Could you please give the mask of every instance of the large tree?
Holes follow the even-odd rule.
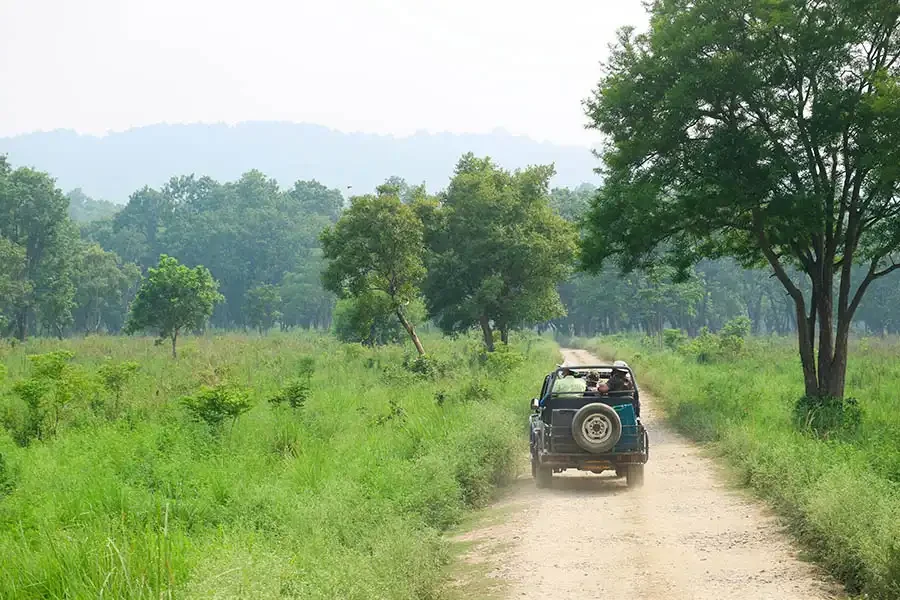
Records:
[[[321,235],[324,255],[328,262],[323,274],[323,281],[327,289],[343,297],[366,297],[377,291],[385,294],[389,301],[389,307],[410,337],[420,355],[424,355],[425,351],[413,325],[408,318],[405,307],[419,296],[419,286],[425,274],[423,259],[424,251],[422,223],[413,208],[402,203],[395,186],[379,186],[377,195],[369,195],[352,198],[350,206],[333,227],[326,228]]]
[[[34,317],[39,317],[43,326],[58,334],[70,320],[74,288],[71,282],[71,259],[78,232],[67,216],[68,201],[48,174],[27,168],[12,170],[4,157],[0,155],[0,235],[7,240],[6,251],[17,257],[14,271],[18,273],[17,300],[13,306],[8,307],[15,336],[22,341],[34,328]],[[24,264],[17,263],[24,254]]]
[[[429,261],[425,289],[429,313],[436,317],[441,329],[448,333],[480,327],[488,350],[494,350],[493,331],[498,328],[505,343],[510,329],[537,324],[565,314],[556,287],[569,274],[576,243],[574,227],[552,211],[549,204],[549,180],[555,172],[552,166],[536,166],[514,172],[503,170],[489,159],[466,154],[459,161],[449,187],[442,197],[440,207],[421,202],[417,205],[428,227]]]
[[[584,247],[585,265],[595,268],[614,255],[626,270],[667,260],[682,268],[703,256],[734,256],[745,263],[768,264],[794,302],[806,395],[843,397],[851,320],[869,285],[900,266],[895,261],[900,240],[900,29],[900,5],[894,0],[656,0],[650,4],[651,26],[645,35],[622,31],[604,76],[586,106],[591,125],[609,136],[605,152],[606,182],[591,212]],[[789,269],[793,266],[808,280],[808,295]],[[865,272],[857,286],[851,285],[857,265]]]

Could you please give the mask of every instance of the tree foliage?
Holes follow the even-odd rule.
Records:
[[[252,288],[246,294],[245,309],[248,325],[257,329],[261,333],[270,330],[281,317],[280,307],[282,302],[278,287],[269,284],[265,284]]]
[[[439,205],[422,202],[417,207],[428,228],[428,274],[424,288],[429,312],[446,333],[457,332],[480,326],[488,350],[493,350],[493,329],[498,328],[505,342],[510,329],[537,324],[565,314],[556,287],[571,271],[576,239],[574,227],[552,211],[548,201],[549,180],[554,173],[553,166],[537,166],[514,172],[503,170],[489,159],[466,154],[458,162],[454,176]]]
[[[201,265],[192,269],[179,263],[177,259],[162,255],[158,267],[150,269],[132,305],[124,331],[130,334],[145,330],[152,330],[158,333],[160,339],[171,339],[173,357],[177,356],[176,344],[179,333],[185,330],[200,329],[205,325],[216,304],[222,300],[222,295],[217,291],[218,285],[206,268]]]
[[[585,263],[594,270],[614,255],[626,271],[667,261],[683,271],[700,257],[734,256],[746,265],[768,264],[794,303],[807,396],[843,396],[847,341],[853,317],[870,283],[894,270],[900,234],[900,83],[899,4],[880,0],[841,0],[826,3],[797,0],[754,2],[743,0],[656,0],[650,4],[651,28],[645,35],[623,30],[596,93],[585,103],[592,126],[604,131],[610,141],[603,155],[607,180],[590,213],[584,244]],[[808,282],[808,294],[790,271],[792,267]],[[865,274],[855,288],[852,284],[857,264]],[[812,343],[818,331],[818,353]]]
[[[423,225],[413,208],[400,202],[396,189],[390,186],[380,186],[376,195],[359,196],[351,199],[351,205],[334,226],[326,229],[321,236],[325,258],[329,261],[323,275],[325,288],[343,297],[368,297],[378,292],[388,299],[388,307],[408,333],[420,355],[425,353],[414,326],[407,318],[405,306],[419,297],[419,285],[425,275],[423,233]]]
[[[32,322],[37,316],[51,333],[61,336],[63,328],[70,322],[74,287],[71,281],[72,258],[77,240],[77,231],[68,219],[67,210],[68,202],[49,175],[27,168],[12,169],[4,157],[0,157],[0,237],[5,239],[0,249],[12,263],[8,266],[0,267],[0,284],[8,278],[11,296],[4,301],[6,316],[17,339],[24,340],[31,330]]]

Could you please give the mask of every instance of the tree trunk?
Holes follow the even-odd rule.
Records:
[[[171,337],[172,347],[172,357],[177,359],[176,342],[177,342],[178,330],[175,330],[172,335]]]
[[[798,302],[795,298],[799,349],[804,379],[805,395],[812,397],[817,396],[819,387],[816,369],[814,347],[816,314],[817,310],[815,306],[811,307],[808,315],[806,314],[805,303],[801,297]]]
[[[410,324],[403,314],[402,309],[398,307],[396,310],[396,314],[399,320],[410,336],[414,344],[419,355],[424,357],[425,351],[418,336],[415,331],[415,329],[411,323]]]
[[[500,329],[501,333],[501,340],[503,344],[508,345],[509,341],[509,326],[504,324]]]
[[[484,338],[486,348],[488,352],[494,352],[493,334],[490,323],[488,317],[483,315],[479,320],[482,330]]]
[[[28,309],[23,307],[16,316],[16,337],[20,342],[24,342],[27,334],[28,320]]]

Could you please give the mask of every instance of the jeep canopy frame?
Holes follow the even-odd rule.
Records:
[[[545,379],[537,406],[543,407],[547,399],[551,397],[578,397],[597,392],[568,391],[558,392],[553,391],[554,385],[561,377],[562,372],[567,370],[571,372],[577,377],[583,377],[590,372],[599,371],[609,371],[610,376],[613,370],[625,371],[629,375],[633,386],[633,390],[627,390],[627,395],[639,396],[639,387],[633,371],[629,366],[623,367],[610,364],[576,365],[570,365],[560,364]],[[612,392],[617,395],[625,395],[625,392]]]

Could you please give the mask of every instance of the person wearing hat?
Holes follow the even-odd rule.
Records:
[[[633,389],[633,385],[627,375],[628,371],[628,365],[623,361],[616,361],[613,365],[611,376],[606,383],[608,391],[623,391]]]

